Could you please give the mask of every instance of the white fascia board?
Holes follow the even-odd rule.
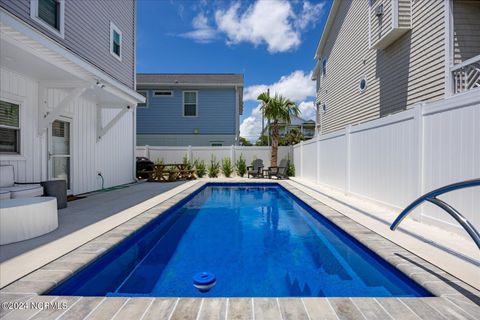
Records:
[[[231,88],[239,87],[243,88],[243,83],[213,83],[209,84],[195,83],[147,83],[137,82],[137,89],[139,88],[150,87],[233,87]]]
[[[55,41],[25,23],[4,10],[0,8],[0,25],[5,25],[20,33],[23,36],[25,36],[51,51],[59,55],[84,70],[92,84],[96,83],[98,80],[103,82],[107,85],[112,87],[108,90],[114,93],[118,93],[128,101],[133,103],[144,102],[145,98],[134,90],[116,80],[87,61],[65,48]],[[62,64],[60,60],[56,66],[62,69]],[[85,75],[76,75],[81,78],[85,78]],[[46,59],[47,61],[51,60],[52,55],[49,53],[50,59]],[[37,56],[42,57],[38,53]]]
[[[336,16],[337,11],[339,6],[341,2],[341,0],[333,0],[332,6],[329,13],[324,29],[315,53],[314,59],[320,60],[322,51],[324,47]]]
[[[311,80],[313,80],[313,81],[317,80],[320,70],[320,62],[318,59],[317,61],[314,68],[312,72]]]

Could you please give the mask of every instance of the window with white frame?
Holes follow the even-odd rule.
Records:
[[[139,90],[136,92],[144,96],[145,98],[145,102],[143,103],[138,103],[137,106],[139,108],[147,108],[148,106],[148,91],[144,90]]]
[[[173,92],[169,90],[160,90],[158,91],[154,91],[154,95],[156,96],[163,97],[171,97],[173,96]]]
[[[327,60],[326,58],[323,58],[322,63],[322,67],[321,72],[322,76],[326,76]]]
[[[114,23],[110,22],[110,53],[118,59],[121,60],[122,56],[122,33],[118,27],[116,27]]]
[[[365,76],[364,76],[360,79],[359,84],[359,91],[362,93],[366,91],[367,87],[367,80]]]
[[[63,38],[64,36],[64,8],[65,4],[64,0],[31,0],[30,7],[30,14],[32,19],[33,19],[47,29],[55,33],[59,36]]]
[[[184,91],[183,94],[183,115],[186,117],[193,117],[197,116],[197,91]]]
[[[19,154],[20,152],[20,105],[0,100],[0,153]]]

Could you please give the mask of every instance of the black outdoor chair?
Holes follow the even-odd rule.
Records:
[[[261,159],[257,159],[253,161],[252,166],[248,166],[247,169],[247,175],[249,179],[251,175],[253,178],[263,177],[263,173],[262,171],[264,166],[263,165],[263,160]]]
[[[274,176],[278,179],[286,179],[287,177],[288,163],[289,165],[288,160],[284,159],[282,159],[279,165],[280,166],[277,166],[269,167],[267,172],[266,173],[270,179]]]

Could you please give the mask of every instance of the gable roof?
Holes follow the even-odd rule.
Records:
[[[159,85],[178,86],[193,85],[200,86],[204,85],[209,86],[215,85],[216,86],[244,86],[244,78],[243,74],[223,73],[213,74],[215,73],[194,73],[190,74],[186,73],[137,73],[137,85]]]

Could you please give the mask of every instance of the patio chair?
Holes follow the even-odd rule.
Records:
[[[282,159],[279,165],[280,166],[277,166],[269,167],[267,173],[269,179],[270,177],[270,179],[274,176],[278,179],[286,179],[287,177],[288,162],[286,159]]]
[[[263,170],[263,160],[261,159],[257,159],[253,161],[252,166],[248,166],[247,169],[247,175],[249,179],[251,176],[255,178],[262,177],[263,175],[262,168]]]

